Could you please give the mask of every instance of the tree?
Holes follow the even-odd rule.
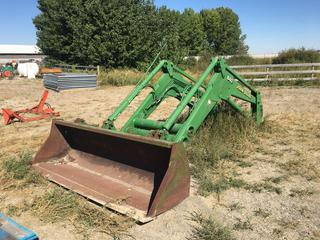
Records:
[[[206,36],[210,47],[213,53],[221,55],[228,55],[243,54],[247,53],[248,49],[244,42],[247,35],[243,35],[241,30],[238,16],[231,9],[227,8],[219,7],[221,8],[206,10],[202,10],[200,14],[201,14],[203,21]]]
[[[38,6],[41,12],[33,21],[37,29],[38,45],[45,54],[55,61],[61,61],[72,64],[91,65],[102,65],[108,67],[140,67],[150,63],[165,43],[166,45],[160,56],[178,62],[186,56],[198,55],[206,51],[217,54],[237,54],[246,52],[247,48],[244,43],[245,35],[242,36],[238,16],[231,9],[223,8],[204,10],[200,14],[191,9],[185,9],[183,13],[176,11],[170,10],[165,7],[156,8],[152,0],[42,0],[38,0]]]
[[[219,29],[220,21],[220,16],[218,12],[214,9],[209,10],[207,9],[200,11],[200,14],[202,18],[204,29],[209,48],[214,49],[215,45],[215,42],[217,38],[217,30]]]
[[[183,50],[180,41],[180,35],[179,31],[180,25],[179,26],[180,14],[178,11],[171,10],[164,6],[158,9],[158,15],[157,17],[158,21],[158,25],[157,36],[158,41],[161,42],[162,46],[165,44],[161,56],[162,59],[170,59],[171,61],[178,62],[187,54]],[[159,48],[160,51],[160,45]]]
[[[196,55],[200,53],[208,44],[206,40],[203,25],[201,16],[197,13],[193,12],[195,11],[191,9],[185,9],[183,13],[181,14],[180,21],[179,31],[181,46],[186,52],[189,56],[192,55]]]
[[[62,46],[69,45],[70,41],[68,34],[69,29],[66,22],[67,20],[66,18],[67,12],[62,11],[61,5],[62,1],[49,0],[47,1],[39,1],[38,9],[43,12],[34,19],[34,23],[37,29],[38,45],[46,55],[50,56],[56,59],[64,59],[68,57],[68,50]]]
[[[141,62],[149,60],[155,47],[154,35],[152,33],[156,31],[155,27],[154,18],[156,14],[156,8],[150,1],[138,0],[111,0],[107,1],[101,0],[94,0],[90,1],[82,0],[38,0],[40,12],[42,13],[34,19],[34,23],[37,29],[38,45],[46,55],[69,63],[86,64],[100,64],[110,67],[117,67],[122,66],[135,67]]]

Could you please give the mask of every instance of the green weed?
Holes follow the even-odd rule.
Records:
[[[234,203],[229,206],[230,211],[239,210],[244,208],[241,204],[237,202],[238,203]]]
[[[230,230],[216,222],[213,218],[209,217],[209,218],[204,217],[202,214],[197,213],[193,213],[191,217],[191,220],[196,223],[196,227],[193,227],[191,236],[187,239],[198,240],[233,240],[235,239],[232,235]]]
[[[3,168],[7,177],[9,177],[13,179],[20,180],[24,179],[28,174],[31,168],[32,156],[33,155],[29,152],[22,152],[18,157],[18,158],[14,156],[10,157],[3,162]]]
[[[299,224],[299,221],[294,220],[290,219],[283,218],[279,220],[278,221],[278,225],[285,229],[296,229]]]
[[[253,164],[249,162],[239,159],[235,160],[232,161],[235,162],[239,167],[244,168],[250,167],[254,165]]]
[[[288,161],[283,163],[279,163],[279,167],[284,170],[288,172],[289,175],[298,175],[304,177],[309,181],[316,179],[318,179],[320,175],[320,171],[319,167],[312,163],[307,159],[303,159],[303,156],[299,156],[301,155],[301,152],[297,159],[292,159]]]
[[[281,237],[283,234],[284,233],[283,230],[278,228],[274,228],[272,232],[273,234],[274,235],[278,237]]]
[[[265,191],[266,192],[274,192],[278,194],[281,194],[282,192],[281,188],[275,186],[268,182],[259,182],[261,183],[247,184],[245,187],[245,189],[250,190],[252,192],[256,192],[260,193]]]
[[[259,216],[265,218],[269,217],[271,214],[269,211],[259,208],[259,209],[254,211],[254,215],[257,216]]]
[[[32,170],[31,166],[32,164],[32,153],[29,151],[25,151],[16,156],[11,156],[6,159],[4,159],[0,166],[3,173],[0,179],[4,188],[19,187],[23,187],[29,185],[38,185],[44,183],[43,177],[39,174]]]
[[[263,180],[266,182],[271,182],[275,184],[279,184],[284,181],[288,179],[288,175],[281,175],[283,176],[274,177],[270,177]]]
[[[296,189],[291,189],[290,192],[289,196],[292,197],[299,197],[310,196],[314,194],[315,194],[315,190],[310,188],[304,189],[300,189],[294,188]]]
[[[248,219],[244,221],[238,218],[237,217],[237,221],[234,225],[233,229],[238,230],[253,230],[253,227],[249,220],[250,219]]]
[[[203,196],[206,196],[213,192],[219,194],[222,192],[231,188],[241,188],[247,185],[246,182],[241,179],[233,178],[227,178],[223,177],[216,180],[212,180],[212,179],[207,177],[203,177],[198,181],[199,185],[198,193]]]
[[[16,205],[8,204],[10,205],[6,206],[6,214],[11,217],[14,216],[18,216],[20,215],[20,211],[19,207],[15,206]]]

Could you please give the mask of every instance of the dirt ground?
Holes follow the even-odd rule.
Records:
[[[215,194],[205,197],[198,196],[193,186],[191,196],[178,206],[160,216],[152,222],[144,225],[134,225],[128,232],[137,239],[186,239],[190,234],[192,223],[189,218],[190,212],[197,211],[212,217],[223,225],[229,228],[236,239],[320,239],[320,97],[320,88],[286,87],[277,87],[267,88],[260,88],[263,98],[265,116],[271,121],[279,125],[281,129],[261,139],[259,144],[243,160],[250,164],[236,169],[239,178],[258,187],[251,190],[241,188],[237,189],[233,188],[221,193],[219,199]],[[50,91],[48,101],[61,115],[64,120],[73,121],[77,118],[82,118],[91,124],[101,124],[133,87],[108,87],[85,90],[71,90],[58,93]],[[25,124],[17,123],[5,127],[1,119],[0,125],[0,156],[9,155],[27,149],[36,151],[49,134],[51,122],[49,119]],[[0,81],[0,108],[9,108],[18,109],[36,105],[44,89],[41,80],[16,80],[12,81]],[[41,239],[79,239],[79,235],[75,233],[74,228],[65,222],[49,224],[43,222],[38,218],[26,213],[14,219],[38,233]],[[0,185],[0,209],[4,211],[9,204],[16,204],[38,193],[43,189],[27,188],[19,191],[9,190],[2,190]],[[95,233],[89,239],[108,239],[109,237],[101,233]],[[130,109],[131,112],[136,108],[144,95],[143,93]],[[130,111],[120,118],[119,125],[130,115]],[[165,109],[158,114],[165,114]]]

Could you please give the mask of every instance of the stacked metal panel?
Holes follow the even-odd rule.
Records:
[[[53,90],[58,91],[69,89],[82,88],[95,88],[97,85],[97,79],[96,75],[80,74],[71,74],[64,73],[60,74],[45,74],[43,83],[45,88]]]

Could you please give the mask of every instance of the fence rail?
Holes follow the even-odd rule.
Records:
[[[244,69],[253,68],[271,68],[288,67],[320,67],[320,63],[300,63],[298,64],[276,64],[258,65],[248,65],[234,66],[230,66],[234,69]]]
[[[301,63],[297,64],[279,64],[257,65],[251,65],[231,66],[231,68],[237,70],[240,75],[244,76],[247,80],[258,81],[266,81],[275,80],[280,81],[299,80],[303,80],[307,81],[314,80],[320,80],[320,63]],[[260,77],[264,75],[264,78]]]

